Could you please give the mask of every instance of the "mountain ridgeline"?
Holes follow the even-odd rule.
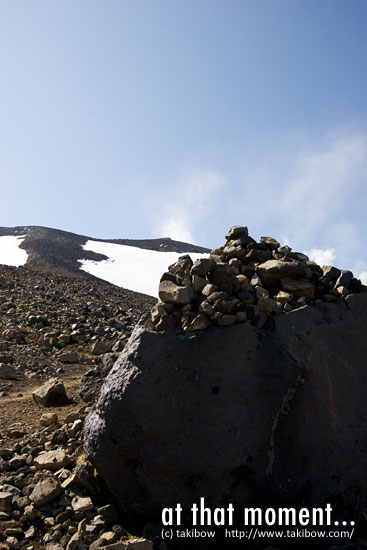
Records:
[[[61,230],[37,226],[18,226],[14,228],[0,227],[0,236],[25,236],[24,240],[19,246],[28,253],[27,267],[37,270],[69,275],[80,278],[88,278],[92,276],[80,269],[79,261],[84,260],[100,261],[109,259],[105,255],[82,249],[88,241],[95,241],[107,243],[124,245],[146,250],[182,253],[208,253],[208,249],[198,246],[166,238],[154,239],[98,239]]]

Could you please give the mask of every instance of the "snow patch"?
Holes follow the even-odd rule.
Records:
[[[179,257],[186,253],[164,252],[150,250],[124,245],[88,240],[82,249],[102,254],[110,259],[101,261],[85,260],[79,261],[82,269],[90,274],[123,288],[157,297],[159,282],[162,275],[168,268],[168,266],[176,262]],[[200,258],[208,257],[208,254],[196,253],[188,253],[193,261]]]
[[[25,238],[25,235],[21,236],[0,236],[0,264],[19,267],[23,265],[27,262],[28,256],[27,252],[19,247]]]

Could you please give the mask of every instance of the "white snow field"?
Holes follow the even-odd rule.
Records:
[[[25,236],[0,236],[0,264],[19,267],[23,265],[27,262],[28,255],[26,251],[18,247],[24,240]]]
[[[162,275],[167,270],[168,266],[176,262],[178,257],[187,253],[164,252],[142,249],[135,247],[124,245],[88,240],[83,249],[102,254],[110,259],[101,261],[85,260],[80,261],[81,265],[81,269],[99,278],[121,287],[138,292],[157,297],[159,282]],[[208,254],[198,253],[188,253],[194,262],[198,258],[208,257]]]

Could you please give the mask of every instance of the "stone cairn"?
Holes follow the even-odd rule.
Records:
[[[282,246],[273,237],[261,237],[259,243],[249,236],[247,227],[234,226],[227,232],[225,246],[212,250],[208,258],[197,259],[194,263],[189,255],[180,256],[177,262],[170,266],[161,278],[159,286],[159,302],[152,308],[151,316],[146,323],[147,328],[158,331],[173,330],[178,327],[186,331],[195,331],[205,329],[213,325],[226,326],[241,322],[249,322],[258,328],[272,328],[272,316],[312,304],[316,305],[325,302],[333,302],[352,293],[366,292],[367,288],[349,271],[330,266],[320,266],[301,253],[295,252],[288,246]]]

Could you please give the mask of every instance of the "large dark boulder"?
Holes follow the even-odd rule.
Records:
[[[275,330],[271,332],[260,330],[248,323],[223,328],[215,327],[199,333],[162,333],[149,331],[141,324],[136,327],[128,343],[104,383],[95,409],[87,419],[85,429],[85,452],[118,500],[121,507],[128,512],[159,518],[163,507],[174,506],[179,502],[187,510],[203,496],[208,506],[228,505],[230,501],[238,505],[277,505],[287,502],[320,506],[328,501],[351,513],[350,519],[355,519],[366,495],[367,483],[367,398],[367,294],[357,294],[334,303],[309,306],[275,317]]]

